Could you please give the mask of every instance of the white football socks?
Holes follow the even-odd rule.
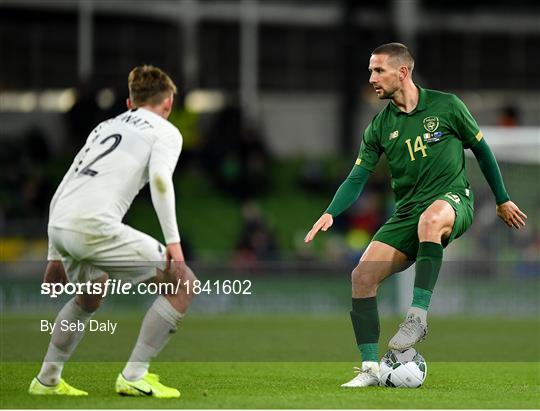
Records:
[[[159,353],[169,340],[172,334],[176,331],[177,327],[184,315],[176,310],[164,296],[158,296],[154,303],[149,309],[143,321],[137,342],[129,359],[122,373],[127,380],[134,381],[142,379],[148,370],[150,360],[159,354]]]
[[[80,331],[62,331],[61,328],[62,321],[66,321],[71,324],[79,321],[86,326],[93,314],[85,311],[75,302],[75,297],[65,304],[58,314],[55,320],[55,326],[47,352],[41,369],[37,377],[42,384],[54,386],[59,383],[64,364],[71,356],[84,334],[84,330]]]

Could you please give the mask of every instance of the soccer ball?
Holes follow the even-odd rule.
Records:
[[[394,350],[390,350],[382,357],[380,365],[380,377],[381,385],[388,387],[418,388],[423,384],[427,375],[427,365],[423,357],[412,347],[402,352]]]

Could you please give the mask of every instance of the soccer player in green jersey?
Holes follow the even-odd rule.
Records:
[[[318,232],[327,230],[333,225],[333,219],[356,201],[382,153],[386,155],[391,173],[391,184],[396,200],[396,211],[374,236],[352,273],[352,324],[363,361],[357,375],[342,387],[365,387],[379,384],[378,343],[380,333],[376,297],[378,286],[387,277],[406,268],[416,261],[413,300],[404,322],[389,343],[390,349],[405,350],[424,338],[427,333],[427,311],[441,265],[444,247],[464,233],[471,224],[473,216],[473,195],[465,171],[464,148],[472,150],[495,197],[497,215],[510,227],[520,228],[525,225],[526,216],[508,197],[497,163],[476,122],[462,101],[456,95],[421,88],[412,81],[414,61],[407,47],[399,43],[389,43],[374,49],[369,62],[370,82],[379,98],[391,100],[389,104],[375,116],[364,132],[358,158],[349,175],[337,191],[330,205],[306,236],[305,242],[310,243]]]

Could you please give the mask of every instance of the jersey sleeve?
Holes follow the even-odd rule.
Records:
[[[174,187],[172,177],[175,168],[182,148],[182,136],[176,128],[175,131],[158,136],[152,148],[149,163],[149,181],[152,200],[165,240],[166,244],[176,243],[180,241],[176,217],[175,198]]]
[[[454,127],[458,137],[462,141],[465,148],[471,148],[483,139],[483,135],[476,121],[466,106],[457,96],[453,96],[452,109],[454,117],[453,120]]]
[[[511,200],[506,190],[502,176],[496,160],[491,150],[485,140],[482,140],[471,149],[477,159],[479,166],[495,197],[497,206]]]
[[[371,173],[367,169],[355,165],[348,176],[338,189],[332,201],[325,212],[331,214],[334,218],[350,207],[358,198],[362,192]]]
[[[371,172],[374,170],[383,151],[378,138],[375,132],[374,133],[373,123],[370,123],[364,132],[358,157],[355,163],[355,166],[360,166]]]

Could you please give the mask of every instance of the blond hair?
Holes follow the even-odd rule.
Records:
[[[154,106],[161,104],[164,100],[177,92],[176,86],[169,76],[163,70],[151,65],[144,65],[133,68],[129,74],[128,79],[129,97],[133,106],[138,107],[149,105]]]

